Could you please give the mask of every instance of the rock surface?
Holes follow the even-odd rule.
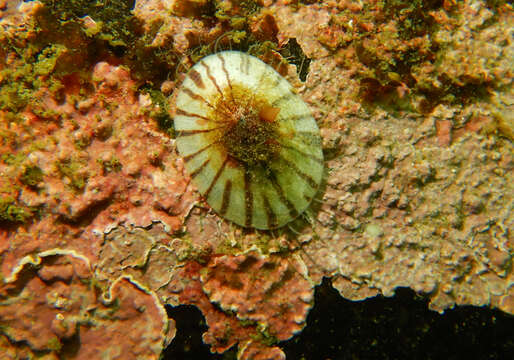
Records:
[[[102,8],[78,7],[69,1],[0,2],[0,347],[8,359],[45,354],[48,359],[95,357],[101,352],[113,358],[156,358],[174,336],[174,324],[165,317],[164,305],[195,305],[202,311],[209,327],[203,338],[215,353],[237,346],[239,359],[285,359],[278,343],[301,331],[313,300],[313,288],[326,276],[346,299],[360,300],[380,294],[392,297],[397,287],[408,287],[429,299],[429,307],[441,313],[456,305],[490,306],[514,314],[513,258],[514,135],[512,75],[514,59],[512,6],[505,1],[429,2],[384,1],[191,1],[137,0],[133,11],[123,2],[111,1]],[[173,94],[188,68],[204,55],[233,47],[260,57],[287,77],[310,108],[321,130],[327,178],[307,215],[281,230],[269,232],[242,229],[214,215],[193,187],[176,151],[172,124]]]

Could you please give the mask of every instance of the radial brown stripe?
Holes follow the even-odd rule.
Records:
[[[274,88],[279,85],[282,80],[281,76],[277,74],[274,81],[272,82],[271,87]]]
[[[207,75],[211,82],[213,83],[217,90],[224,99],[224,95],[221,89],[217,83],[216,80],[212,74],[209,67],[205,62],[201,62],[201,64],[206,70]]]
[[[211,108],[217,111],[219,111],[223,109],[223,107],[219,107],[217,108],[215,107],[204,98],[202,96],[195,93],[190,89],[185,87],[182,90],[189,96],[193,99],[196,100],[203,102]],[[225,112],[225,116],[228,118],[231,118],[231,114],[229,112]],[[215,120],[211,120],[209,121],[213,121]]]
[[[220,139],[215,141],[214,142],[207,145],[193,153],[185,156],[183,156],[184,161],[188,162],[189,161],[193,158],[198,155],[204,151],[208,149],[212,146],[222,141]]]
[[[197,87],[203,89],[205,88],[205,84],[203,82],[201,74],[194,69],[190,69],[189,73],[188,74],[189,78],[194,82]]]
[[[321,137],[317,134],[312,132],[302,131],[298,131],[293,135],[297,136],[297,135],[302,137],[306,140],[309,140],[311,143],[309,145],[317,146],[321,145]]]
[[[219,130],[227,127],[225,126],[220,126],[220,127],[208,129],[201,129],[185,130],[181,130],[177,131],[177,135],[180,136],[190,136],[203,133],[207,133],[217,130]]]
[[[277,223],[277,219],[276,215],[273,210],[266,195],[263,192],[262,195],[264,206],[264,210],[266,214],[267,222],[267,226],[268,228],[272,228],[276,227]]]
[[[214,109],[213,105],[211,104],[204,98],[202,96],[195,93],[190,89],[185,87],[181,89],[190,97],[195,100],[203,102],[210,107]]]
[[[267,69],[266,67],[265,70],[261,72],[261,75],[257,83],[257,84],[256,88],[260,88],[262,85],[264,79],[269,76],[269,72],[268,74]]]
[[[244,57],[243,60],[243,73],[249,75],[250,59],[248,57]]]
[[[274,107],[275,106],[281,102],[283,101],[294,97],[294,94],[292,92],[288,92],[288,93],[283,95],[277,99],[273,101],[271,105]]]
[[[319,134],[315,132],[309,131],[305,131],[299,130],[294,133],[302,136],[311,137],[319,137]]]
[[[227,180],[224,187],[221,208],[219,212],[223,217],[226,214],[230,201],[232,182],[231,180]]]
[[[297,173],[301,178],[307,182],[309,186],[315,190],[318,188],[318,185],[313,178],[309,175],[305,173],[300,169],[298,168],[296,164],[287,159],[282,156],[279,157],[285,162],[287,166]]]
[[[244,172],[244,176],[245,198],[245,225],[246,227],[250,227],[252,223],[253,211],[253,194],[251,190],[251,176],[247,169],[245,169]]]
[[[219,54],[218,57],[220,60],[222,65],[222,69],[225,74],[227,82],[228,85],[230,89],[230,93],[232,97],[233,102],[234,100],[232,90],[232,86],[227,69],[226,70],[225,60],[223,56]]]
[[[290,150],[292,150],[306,157],[307,157],[316,162],[323,165],[324,164],[324,160],[319,158],[312,154],[307,153],[293,146],[286,145],[282,143],[280,143],[281,147]]]
[[[239,69],[242,74],[244,71],[244,67],[245,57],[244,53],[241,52],[240,55],[241,62],[240,63]]]
[[[200,166],[191,173],[191,177],[194,178],[205,168],[210,161],[210,158],[207,158]]]
[[[188,112],[183,110],[179,108],[176,108],[175,114],[189,117],[198,118],[209,122],[213,121],[212,119],[208,118],[208,117],[193,113]]]
[[[224,160],[222,164],[215,175],[211,182],[211,183],[203,196],[207,199],[214,186],[218,180],[224,170],[225,167],[228,161],[228,155]]]
[[[272,176],[271,176],[270,180],[275,190],[278,195],[281,202],[288,208],[290,216],[295,219],[299,214],[298,212],[291,201],[286,197],[283,189],[277,181],[275,173],[270,169],[271,171]]]
[[[312,115],[307,113],[308,114],[298,114],[285,117],[280,120],[283,120],[297,121],[301,120],[308,119],[312,117]]]

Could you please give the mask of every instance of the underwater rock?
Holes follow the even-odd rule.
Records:
[[[112,357],[158,359],[167,336],[172,338],[175,331],[173,321],[169,322],[163,307],[155,296],[143,290],[128,278],[118,278],[106,292],[104,298],[100,299],[98,295],[102,290],[98,285],[91,271],[89,262],[84,256],[67,250],[53,249],[48,251],[21,259],[16,269],[4,282],[0,290],[0,323],[4,334],[9,340],[4,342],[1,354],[11,353],[14,358],[29,351],[26,346],[32,351],[44,352],[53,358],[71,355],[78,359],[97,358],[108,352]],[[17,348],[16,343],[24,345]]]
[[[128,22],[133,32],[115,33],[107,15],[91,10],[89,15],[72,8],[56,17],[51,8],[38,1],[0,3],[0,247],[1,315],[0,345],[12,357],[27,357],[42,349],[56,359],[78,335],[83,345],[103,339],[107,348],[132,325],[149,331],[146,343],[136,331],[125,349],[155,358],[173,336],[174,326],[165,322],[162,306],[195,305],[204,313],[208,328],[203,339],[218,354],[237,345],[240,359],[284,358],[278,343],[302,329],[312,301],[312,289],[327,276],[345,299],[359,300],[378,295],[393,296],[397,287],[408,287],[427,298],[430,308],[441,313],[456,305],[490,306],[514,314],[512,215],[514,152],[512,141],[512,8],[508,2],[471,1],[467,2],[322,2],[260,1],[237,4],[231,1],[198,2],[193,12],[172,14],[173,1],[135,1],[134,15],[112,21]],[[277,67],[310,110],[320,131],[325,171],[316,199],[288,227],[269,231],[242,228],[218,216],[195,188],[177,149],[177,137],[171,117],[177,94],[188,70],[203,57],[232,46]],[[22,298],[28,291],[45,294],[75,295],[64,318],[76,327],[60,324],[59,297]],[[109,318],[114,305],[96,296],[110,289],[121,305],[120,316]],[[94,324],[85,323],[89,306],[104,311]],[[76,263],[89,263],[91,268],[81,279]],[[58,248],[60,253],[46,256],[47,251]],[[39,338],[32,330],[42,329]]]

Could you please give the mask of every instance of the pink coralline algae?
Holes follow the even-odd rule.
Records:
[[[257,254],[247,254],[234,257],[215,258],[212,264],[208,264],[206,269],[198,263],[190,263],[179,273],[181,278],[177,283],[172,281],[169,285],[169,291],[180,291],[179,299],[180,303],[198,306],[204,315],[209,329],[203,336],[203,341],[211,346],[211,351],[222,353],[238,343],[238,357],[245,359],[286,359],[280,347],[273,346],[277,341],[286,340],[303,327],[303,322],[312,300],[312,288],[302,275],[287,273],[297,271],[284,261],[274,258],[266,259]],[[218,304],[221,308],[215,307],[214,303]],[[260,280],[263,275],[270,275]]]
[[[40,89],[37,95],[51,118],[44,121],[29,108],[22,113],[27,131],[22,137],[18,137],[17,152],[21,162],[10,164],[5,162],[1,165],[4,176],[0,181],[7,192],[3,196],[17,196],[19,202],[28,208],[46,207],[45,216],[21,232],[12,233],[10,252],[3,264],[6,267],[12,254],[14,260],[27,252],[63,246],[82,251],[89,256],[101,239],[100,234],[122,222],[126,222],[141,226],[147,226],[158,219],[171,231],[178,230],[193,201],[191,190],[187,190],[189,180],[175,175],[183,171],[180,160],[169,158],[169,142],[156,130],[156,125],[147,123],[152,106],[148,96],[135,96],[133,83],[128,77],[128,72],[119,67],[114,67],[105,63],[99,63],[92,71],[94,96],[80,101],[77,97],[81,90],[79,77],[71,75],[65,79],[67,83],[64,98],[71,100],[60,103],[48,93],[48,89]],[[19,179],[26,168],[37,167],[43,174],[38,184],[21,188],[11,182],[11,178]],[[6,121],[1,123],[6,133],[15,136],[21,125]],[[77,241],[76,224],[89,217],[87,230],[81,229],[82,238]],[[5,154],[12,154],[13,144],[5,149]],[[53,121],[53,116],[59,117],[54,121],[62,121],[58,127]],[[36,242],[29,243],[25,240],[32,236]],[[70,238],[54,235],[68,233]]]
[[[119,278],[107,292],[108,298],[104,299],[98,298],[98,294],[101,290],[96,284],[87,259],[75,253],[59,250],[43,252],[36,256],[28,256],[22,259],[12,274],[5,280],[0,292],[0,323],[4,329],[3,333],[9,340],[3,338],[2,358],[13,359],[30,357],[31,351],[42,351],[48,353],[48,358],[55,359],[65,356],[72,349],[67,349],[62,343],[74,338],[81,339],[73,358],[82,359],[97,358],[108,352],[113,359],[139,358],[157,359],[166,340],[166,335],[174,332],[173,322],[169,322],[156,297],[143,291],[128,278]],[[17,347],[9,341],[25,344]]]
[[[293,260],[285,260],[278,257],[266,257],[256,252],[236,256],[225,256],[214,258],[213,262],[207,266],[207,271],[203,272],[201,279],[205,291],[211,300],[217,303],[226,311],[234,311],[240,320],[258,323],[269,335],[281,341],[287,339],[302,329],[301,325],[312,303],[312,295],[311,283],[301,274],[302,268]]]
[[[238,343],[241,352],[250,353],[259,352],[260,356],[283,353],[278,347],[269,347],[269,344],[288,339],[303,328],[306,315],[312,305],[313,297],[313,286],[300,259],[286,259],[278,255],[264,255],[255,249],[239,255],[211,255],[208,249],[191,254],[191,243],[178,239],[173,239],[162,230],[162,226],[155,226],[149,230],[138,228],[127,229],[121,226],[106,235],[97,268],[98,279],[102,282],[111,278],[117,278],[124,274],[141,284],[145,284],[167,302],[173,305],[185,304],[198,306],[205,316],[209,329],[203,336],[204,341],[211,346],[211,351],[222,353]],[[197,257],[199,261],[183,260],[193,257]]]
[[[69,2],[40,1],[0,1],[0,349],[2,358],[30,358],[44,353],[47,358],[97,358],[108,353],[110,358],[157,358],[175,335],[174,321],[167,319],[163,306],[195,305],[204,315],[208,328],[202,338],[214,354],[237,348],[239,359],[285,359],[278,343],[301,331],[313,302],[313,289],[326,276],[343,297],[356,301],[378,295],[393,296],[397,287],[408,287],[427,298],[430,308],[441,313],[456,305],[490,306],[514,314],[512,253],[514,165],[512,6],[508,3],[477,0],[463,2],[343,1],[136,1],[133,12],[109,6],[76,10]],[[323,183],[310,207],[287,228],[270,231],[246,230],[218,216],[198,193],[177,152],[173,121],[175,97],[188,69],[206,55],[233,47],[257,56],[279,70],[308,105],[320,129],[325,168]],[[303,82],[298,73],[308,74]]]

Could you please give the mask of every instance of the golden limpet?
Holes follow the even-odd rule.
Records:
[[[257,58],[242,52],[225,51],[206,57],[192,67],[178,91],[174,123],[177,134],[177,148],[193,181],[210,206],[220,215],[241,226],[262,229],[271,229],[281,227],[294,219],[306,210],[316,193],[322,178],[324,164],[319,129],[307,106],[294,91],[291,85],[272,68]]]

